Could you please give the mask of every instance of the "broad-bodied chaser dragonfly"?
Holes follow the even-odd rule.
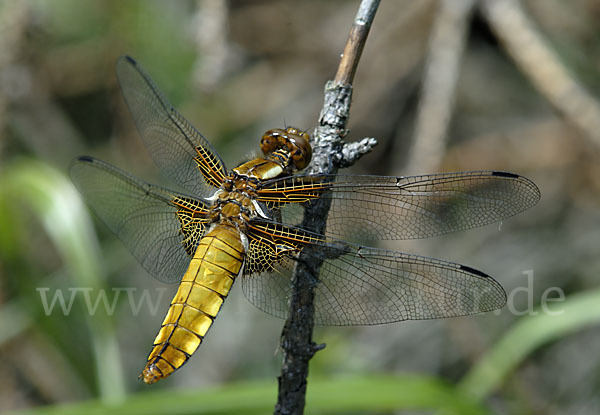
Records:
[[[150,274],[164,282],[179,282],[179,287],[153,345],[141,377],[148,384],[166,377],[186,363],[202,342],[236,279],[240,279],[244,294],[257,308],[279,317],[286,317],[291,290],[290,275],[301,250],[324,259],[315,288],[315,323],[326,325],[371,325],[411,319],[429,319],[468,315],[497,309],[505,305],[506,295],[500,284],[481,271],[455,263],[349,243],[342,239],[379,240],[423,238],[485,225],[507,218],[536,204],[541,194],[533,182],[517,174],[494,171],[478,171],[403,177],[293,174],[309,165],[312,152],[308,134],[293,127],[266,131],[260,143],[263,155],[229,170],[208,141],[170,105],[145,71],[131,57],[120,57],[115,69],[125,99],[146,146],[161,172],[190,193],[183,193],[148,184],[104,162],[84,155],[75,161],[70,170],[73,181],[97,215],[119,237]],[[331,201],[325,236],[300,228],[304,207],[322,197]]]

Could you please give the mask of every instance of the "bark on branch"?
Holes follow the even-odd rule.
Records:
[[[339,168],[349,166],[371,150],[376,144],[375,138],[366,138],[357,143],[344,143],[352,96],[352,84],[358,63],[380,0],[362,0],[352,26],[334,81],[329,81],[326,86],[324,103],[313,138],[313,157],[309,173],[320,174],[336,174]],[[315,353],[326,346],[312,342],[312,334],[314,323],[314,288],[318,283],[318,275],[322,262],[315,261],[313,256],[309,261],[303,250],[297,263],[292,280],[293,289],[288,318],[285,323],[281,337],[281,346],[283,353],[283,361],[281,373],[278,379],[279,390],[275,413],[279,415],[302,414],[304,410],[309,361]],[[322,199],[306,209],[302,227],[313,232],[324,234],[330,202]]]

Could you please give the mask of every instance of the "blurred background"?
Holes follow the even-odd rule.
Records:
[[[333,77],[359,1],[147,1],[7,0],[0,2],[0,378],[0,412],[55,413],[103,413],[109,405],[114,413],[171,413],[170,404],[179,404],[177,413],[269,413],[274,404],[281,357],[277,347],[283,321],[257,311],[235,287],[208,337],[193,358],[176,374],[149,388],[137,379],[176,287],[153,280],[108,230],[83,204],[67,176],[70,160],[84,153],[102,159],[151,182],[165,184],[145,151],[117,86],[113,67],[118,56],[128,53],[143,65],[175,107],[207,137],[230,167],[256,154],[262,131],[287,125],[313,130],[322,104],[324,83]],[[346,173],[402,175],[484,169],[505,170],[528,176],[539,186],[543,198],[536,207],[501,224],[427,240],[386,243],[385,247],[467,264],[494,276],[509,292],[508,306],[496,313],[440,321],[404,322],[385,326],[317,328],[313,339],[328,346],[311,361],[307,413],[404,413],[444,408],[452,413],[552,413],[593,414],[600,412],[600,123],[600,0],[514,0],[386,0],[380,6],[356,75],[348,141],[374,136],[380,144]]]

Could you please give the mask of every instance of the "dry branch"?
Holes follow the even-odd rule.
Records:
[[[424,172],[437,170],[445,151],[448,130],[454,105],[456,86],[460,71],[460,65],[465,47],[471,15],[475,0],[441,0],[429,42],[429,48],[423,81],[421,94],[409,164],[406,168],[407,172]]]
[[[336,174],[338,169],[352,164],[376,145],[374,138],[367,138],[357,143],[345,144],[344,140],[351,102],[353,78],[376,11],[380,0],[363,0],[354,21],[334,80],[326,83],[324,105],[319,118],[319,124],[315,130],[313,143],[313,158],[309,172],[317,174]],[[281,373],[278,379],[279,383],[278,401],[275,408],[275,414],[302,414],[304,410],[309,361],[316,352],[325,346],[313,343],[312,336],[314,324],[314,288],[318,282],[317,276],[322,263],[308,258],[301,251],[292,280],[293,285],[288,318],[285,323],[281,337],[281,347],[283,351],[283,361]],[[313,232],[324,234],[327,215],[331,204],[327,200],[321,199],[306,209],[302,227]]]
[[[600,146],[600,105],[597,99],[585,89],[567,69],[552,50],[526,14],[517,0],[484,0],[481,4],[481,8],[491,27],[517,64],[536,87],[550,102],[557,109],[572,123],[587,135],[595,144]]]

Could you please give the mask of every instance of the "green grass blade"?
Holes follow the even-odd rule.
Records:
[[[96,235],[90,217],[77,191],[66,176],[48,165],[38,161],[20,160],[1,171],[3,186],[0,196],[18,207],[24,205],[30,208],[39,219],[61,256],[75,286],[100,288],[104,286],[103,269]],[[88,319],[96,368],[97,381],[100,397],[105,400],[115,402],[123,399],[125,391],[119,351],[113,328],[108,316],[98,313]]]
[[[481,415],[489,412],[484,408],[457,393],[455,388],[435,378],[420,376],[380,376],[371,375],[360,377],[345,377],[326,379],[308,379],[308,398],[305,413],[309,414],[332,413],[357,413],[391,412],[401,410],[429,411],[444,414]],[[70,405],[36,408],[26,413],[33,415],[97,415],[109,413],[113,415],[152,415],[177,414],[181,415],[204,414],[265,414],[272,413],[276,399],[276,383],[271,381],[227,385],[221,388],[181,391],[162,390],[154,392],[144,392],[130,396],[122,405],[108,406],[98,401],[91,401]]]
[[[4,305],[0,309],[0,326],[2,329],[0,332],[0,346],[21,334],[31,325],[31,320],[28,314],[23,309],[22,305],[16,300]]]
[[[477,364],[463,379],[460,385],[461,392],[482,400],[499,387],[515,368],[533,351],[542,345],[570,334],[586,326],[600,323],[600,289],[570,296],[560,304],[561,315],[551,315],[537,309],[538,314],[524,317],[517,322],[508,332]]]

